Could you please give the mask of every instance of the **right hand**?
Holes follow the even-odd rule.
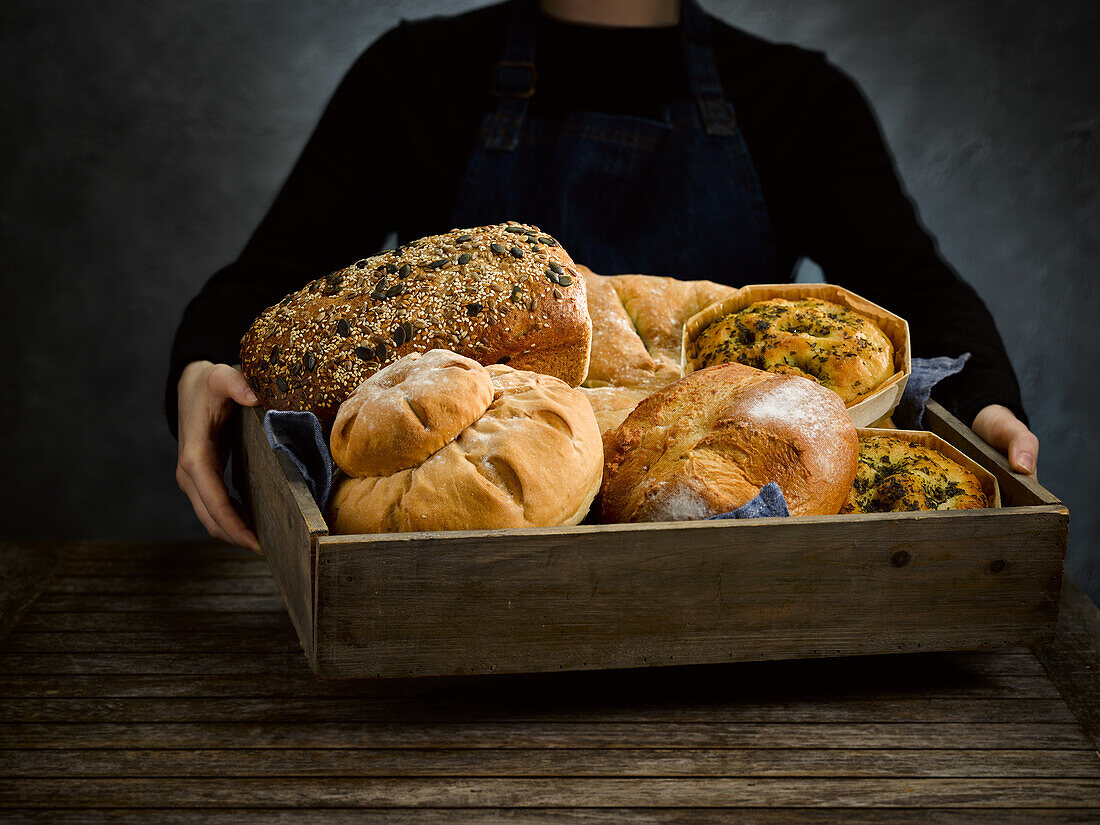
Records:
[[[196,514],[213,538],[262,553],[257,537],[246,525],[231,500],[223,480],[224,461],[219,454],[217,440],[220,430],[232,412],[235,404],[251,407],[259,404],[258,398],[241,372],[226,364],[214,364],[208,361],[195,361],[185,366],[178,383],[178,458],[176,477],[179,487],[189,498]]]

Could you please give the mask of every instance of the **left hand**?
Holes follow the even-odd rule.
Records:
[[[1038,439],[1023,422],[1019,420],[1011,410],[1001,405],[994,404],[985,407],[976,415],[972,425],[974,432],[996,449],[1007,456],[1011,468],[1018,473],[1035,474],[1037,467]]]

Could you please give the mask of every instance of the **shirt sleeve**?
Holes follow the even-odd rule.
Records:
[[[390,194],[401,191],[394,185],[397,129],[383,128],[380,113],[394,112],[401,93],[393,87],[395,53],[402,30],[394,28],[365,51],[343,78],[273,204],[237,259],[211,276],[185,309],[173,342],[165,393],[165,411],[171,433],[177,437],[177,383],[185,365],[196,360],[235,364],[239,361],[240,339],[259,313],[308,281],[377,251],[398,220],[401,199]]]
[[[969,426],[982,407],[995,403],[1005,405],[1026,422],[1018,382],[991,314],[977,293],[940,256],[934,239],[921,224],[915,208],[905,192],[873,112],[855,82],[823,60],[815,97],[819,111],[812,139],[816,144],[804,214],[807,255],[821,266],[827,280],[850,289],[907,319],[910,327],[912,354],[916,357],[957,356],[967,351],[973,355],[963,372],[937,384],[932,395]],[[974,208],[973,204],[959,204],[959,208]]]

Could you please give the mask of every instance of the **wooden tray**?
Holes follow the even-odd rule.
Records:
[[[312,668],[320,677],[337,678],[572,670],[998,647],[1039,643],[1053,638],[1068,529],[1068,509],[1033,480],[1012,473],[1004,460],[934,401],[926,414],[932,430],[996,475],[1002,494],[1002,509],[508,530],[333,536],[291,461],[268,446],[259,409],[243,409],[239,455],[258,535]]]
[[[891,414],[901,399],[911,370],[911,354],[909,329],[906,321],[878,305],[848,290],[833,284],[822,283],[818,284],[787,283],[746,285],[720,301],[709,306],[690,318],[683,326],[681,353],[681,371],[684,377],[695,370],[688,359],[691,344],[705,328],[718,319],[758,301],[779,298],[795,301],[806,298],[815,298],[836,303],[856,311],[871,319],[890,339],[894,348],[894,374],[867,396],[846,408],[856,427],[869,427],[881,419]]]

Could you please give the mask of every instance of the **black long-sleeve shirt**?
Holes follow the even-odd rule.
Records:
[[[176,433],[176,384],[184,366],[193,360],[236,363],[241,336],[260,311],[311,279],[378,251],[391,230],[403,241],[447,230],[482,115],[495,109],[490,80],[500,55],[511,2],[452,17],[402,23],[370,46],[346,74],[284,186],[237,260],[213,275],[186,308],[174,341],[166,390],[166,412],[171,430]],[[977,294],[943,261],[900,184],[872,111],[856,84],[817,52],[768,42],[714,19],[714,53],[726,97],[733,103],[769,212],[781,273],[792,273],[802,256],[819,263],[827,280],[849,288],[909,320],[914,356],[957,355],[968,350],[973,356],[962,373],[939,384],[933,395],[967,423],[986,405],[999,402],[1024,417],[1017,381],[992,318]],[[569,24],[540,14],[536,49],[537,79],[530,115],[553,120],[570,111],[595,111],[654,117],[666,102],[689,98],[678,27],[610,28]],[[687,262],[683,272],[648,273],[694,278]]]

